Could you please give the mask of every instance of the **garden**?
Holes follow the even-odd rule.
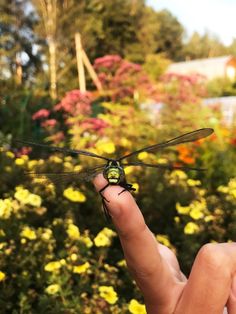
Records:
[[[81,150],[111,158],[119,157],[140,149],[201,128],[214,128],[212,136],[190,143],[185,143],[152,152],[140,152],[134,161],[160,165],[160,169],[132,165],[125,168],[127,181],[135,187],[136,191],[132,192],[144,216],[146,222],[159,242],[171,248],[177,255],[183,272],[188,276],[195,256],[202,245],[209,242],[225,242],[236,241],[236,126],[225,124],[219,105],[203,106],[202,101],[208,94],[206,81],[199,75],[185,75],[160,73],[153,77],[145,66],[113,53],[94,58],[93,67],[102,85],[102,90],[98,91],[92,86],[86,93],[73,86],[61,89],[61,93],[55,98],[50,97],[48,90],[34,89],[7,81],[1,81],[2,89],[0,97],[0,288],[0,313],[35,313],[129,314],[146,313],[142,296],[127,269],[117,234],[111,222],[107,221],[103,212],[101,199],[91,181],[94,175],[93,168],[102,164],[96,158],[71,152],[73,150]],[[57,151],[43,147],[28,145],[24,140],[62,148]],[[182,166],[203,169],[203,171],[181,169]],[[166,165],[173,165],[173,169],[164,169]],[[159,103],[158,111],[153,109]],[[62,152],[66,147],[70,152]],[[164,62],[166,58],[158,56]]]

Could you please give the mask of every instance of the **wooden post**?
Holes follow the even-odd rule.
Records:
[[[82,51],[82,57],[84,64],[86,67],[95,85],[99,91],[102,91],[102,85],[96,73],[93,68],[92,64],[90,62],[88,57],[87,56],[86,52],[83,49]]]
[[[21,85],[22,83],[22,78],[23,74],[21,60],[20,56],[19,56],[17,52],[16,57],[16,83],[17,85]]]
[[[85,78],[84,67],[82,57],[82,50],[81,37],[79,33],[76,33],[75,36],[76,51],[77,65],[78,73],[79,83],[79,87],[81,92],[86,92],[86,85]]]

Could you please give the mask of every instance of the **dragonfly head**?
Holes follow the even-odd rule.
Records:
[[[109,160],[107,163],[107,164],[104,169],[103,174],[104,178],[112,185],[119,184],[124,178],[124,170],[120,162],[115,160]]]

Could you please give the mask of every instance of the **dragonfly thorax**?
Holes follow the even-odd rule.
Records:
[[[120,162],[113,160],[109,160],[105,168],[104,167],[103,175],[108,182],[113,185],[118,184],[122,181],[123,181],[125,175],[124,170],[120,163]]]

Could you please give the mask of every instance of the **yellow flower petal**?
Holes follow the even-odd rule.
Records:
[[[80,233],[79,228],[75,225],[71,223],[68,226],[67,230],[66,231],[68,235],[71,240],[79,240],[80,238]]]
[[[63,196],[70,200],[70,201],[75,202],[84,202],[86,201],[86,197],[83,193],[78,190],[75,189],[71,187],[70,187],[66,189],[65,189],[63,193]]]
[[[48,272],[52,272],[56,271],[60,269],[62,265],[60,261],[53,261],[49,262],[49,263],[45,265],[44,270]]]
[[[104,233],[100,232],[101,233],[98,233],[94,240],[94,242],[97,247],[110,246],[111,242],[110,238],[106,235]]]
[[[129,304],[129,307],[128,308],[130,313],[135,314],[146,314],[146,310],[145,305],[142,304],[137,301],[138,300],[132,299]]]
[[[99,288],[99,292],[100,296],[110,304],[114,304],[116,303],[118,299],[117,294],[114,290],[112,286],[100,286]]]
[[[24,227],[20,234],[22,238],[23,237],[26,238],[30,240],[35,240],[37,238],[36,234],[34,230],[27,226],[25,227]]]
[[[73,267],[73,273],[75,273],[80,274],[86,272],[90,267],[90,266],[89,262],[85,262],[84,264],[76,266]]]
[[[0,282],[5,280],[6,276],[4,272],[0,271]]]
[[[48,294],[53,295],[57,293],[57,291],[58,293],[60,289],[60,285],[56,284],[52,284],[48,286],[45,290]]]
[[[187,223],[184,229],[184,233],[187,234],[193,234],[198,232],[199,230],[199,226],[193,222],[188,222],[190,223]]]

